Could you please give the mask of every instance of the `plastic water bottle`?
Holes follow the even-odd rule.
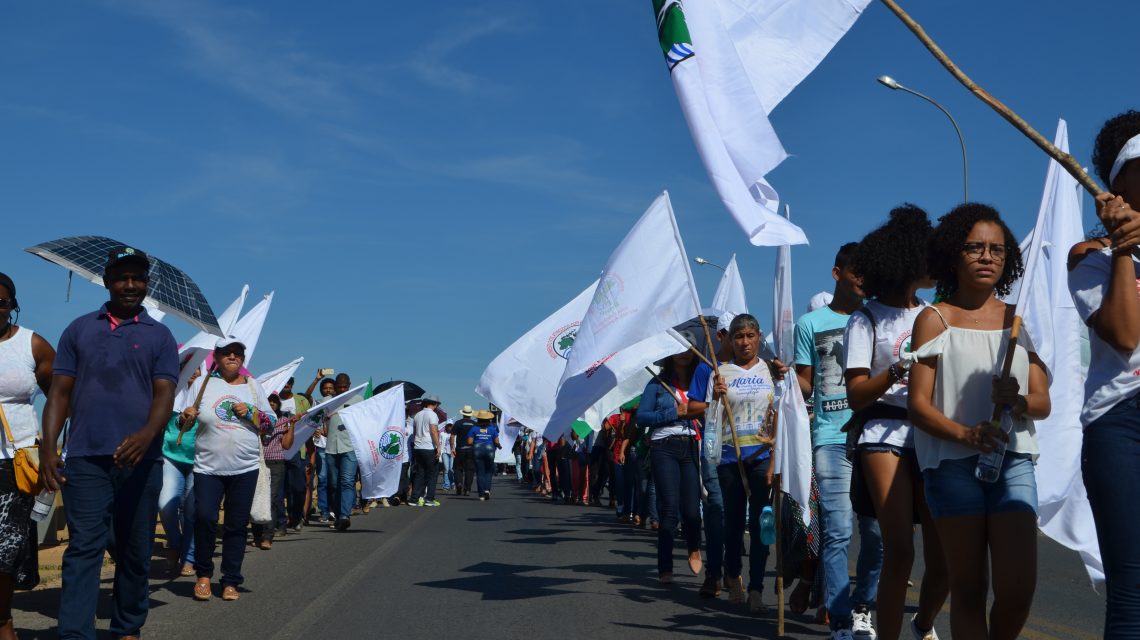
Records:
[[[770,545],[774,544],[776,540],[775,519],[774,512],[771,506],[765,506],[760,516],[760,539],[762,544],[766,545]]]
[[[975,477],[982,482],[992,483],[998,480],[1006,451],[1007,443],[999,440],[990,453],[979,454],[978,462],[975,471]],[[1004,434],[1009,435],[1012,431],[1014,424],[1008,408],[1002,412],[999,427]]]
[[[55,500],[55,493],[45,488],[36,498],[33,504],[30,516],[34,522],[40,522],[47,518],[51,510]]]

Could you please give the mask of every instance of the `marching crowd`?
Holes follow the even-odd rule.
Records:
[[[683,543],[689,572],[705,576],[698,593],[712,599],[727,591],[729,600],[762,615],[769,549],[780,535],[793,612],[815,607],[834,638],[937,638],[933,622],[950,599],[950,626],[956,638],[1017,638],[1027,620],[1036,585],[1036,420],[1050,415],[1049,375],[1028,333],[1013,342],[1014,308],[1002,301],[1024,270],[1019,244],[995,208],[966,202],[934,222],[912,204],[898,207],[871,234],[838,248],[833,265],[834,293],[796,322],[794,364],[763,358],[760,324],[749,314],[719,316],[715,355],[694,349],[666,358],[641,395],[584,437],[573,429],[553,441],[524,428],[512,446],[517,477],[556,503],[607,505],[621,522],[657,530],[657,579],[672,584],[675,541]],[[316,398],[331,398],[352,388],[348,375],[317,376],[304,393],[294,393],[292,380],[273,395],[243,372],[246,346],[231,337],[216,341],[212,372],[198,384],[194,403],[173,411],[181,365],[174,337],[143,308],[151,262],[143,252],[124,246],[109,252],[104,278],[110,301],[70,323],[55,346],[18,323],[17,283],[0,273],[0,414],[4,425],[0,464],[0,640],[16,637],[11,614],[12,592],[36,581],[33,511],[62,491],[70,537],[63,559],[58,629],[61,638],[92,638],[104,552],[115,558],[111,634],[137,639],[147,617],[149,568],[158,517],[162,520],[172,572],[195,577],[194,599],[212,599],[238,600],[247,544],[270,551],[274,539],[309,524],[347,530],[355,513],[391,505],[438,506],[435,481],[442,474],[444,490],[491,500],[496,451],[504,445],[493,413],[464,407],[459,420],[447,421],[433,395],[410,405],[406,435],[410,452],[396,494],[376,501],[360,498],[353,442],[335,413],[304,444],[293,431]],[[1108,121],[1098,136],[1092,163],[1112,192],[1095,200],[1105,230],[1070,251],[1069,286],[1077,309],[1088,325],[1091,355],[1084,411],[1083,476],[1095,517],[1107,581],[1106,638],[1140,635],[1140,558],[1132,538],[1140,470],[1140,268],[1134,254],[1140,234],[1140,112],[1127,112]],[[775,488],[776,383],[790,374],[812,404],[813,490],[808,523]],[[919,526],[925,567],[916,614],[903,616]],[[848,550],[857,522],[860,540],[855,580],[850,580]],[[47,396],[41,424],[31,402],[37,389]],[[65,454],[35,442],[58,443],[66,422]],[[932,287],[936,302],[922,300],[917,291]],[[774,526],[776,507],[783,507],[783,527]]]

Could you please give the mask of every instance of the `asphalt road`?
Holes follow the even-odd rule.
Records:
[[[654,533],[617,524],[610,510],[551,504],[518,487],[513,480],[497,479],[493,500],[487,502],[444,495],[439,508],[390,507],[355,517],[346,533],[316,527],[278,540],[271,551],[248,550],[243,569],[246,579],[240,602],[195,602],[191,597],[193,578],[154,579],[151,612],[143,637],[171,639],[234,638],[430,638],[453,637],[650,639],[663,637],[771,638],[776,636],[775,611],[760,617],[751,616],[744,605],[731,605],[724,594],[717,600],[698,599],[699,577],[691,576],[679,551],[675,584],[666,587],[656,583]],[[1103,598],[1091,589],[1077,555],[1039,536],[1039,578],[1032,616],[1023,636],[1032,640],[1100,638]],[[21,638],[55,637],[50,630],[58,603],[58,587],[16,595],[14,615]],[[826,638],[828,633],[810,618],[788,614],[786,638]],[[771,565],[764,600],[774,605],[774,576]],[[950,638],[947,613],[939,616],[938,631],[943,638]],[[108,607],[102,606],[98,627],[106,634]],[[110,581],[104,580],[104,605],[109,603]]]

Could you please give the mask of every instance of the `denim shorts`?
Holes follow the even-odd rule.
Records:
[[[995,483],[982,482],[973,475],[979,456],[942,461],[937,468],[923,471],[927,503],[934,519],[963,516],[985,516],[998,513],[1023,512],[1037,514],[1037,491],[1033,462],[1028,454],[1007,452],[1002,465],[1001,474]]]

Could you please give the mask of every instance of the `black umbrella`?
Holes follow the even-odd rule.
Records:
[[[151,262],[147,297],[158,309],[176,316],[204,331],[218,335],[222,334],[215,315],[198,286],[185,272],[153,256],[149,256]],[[75,272],[94,283],[101,285],[108,252],[124,244],[103,236],[75,236],[43,243],[26,249],[30,253]]]
[[[392,380],[381,384],[374,389],[374,393],[380,393],[401,384],[404,384],[404,396],[405,402],[420,398],[425,394],[425,390],[417,384],[411,382],[399,380]]]

